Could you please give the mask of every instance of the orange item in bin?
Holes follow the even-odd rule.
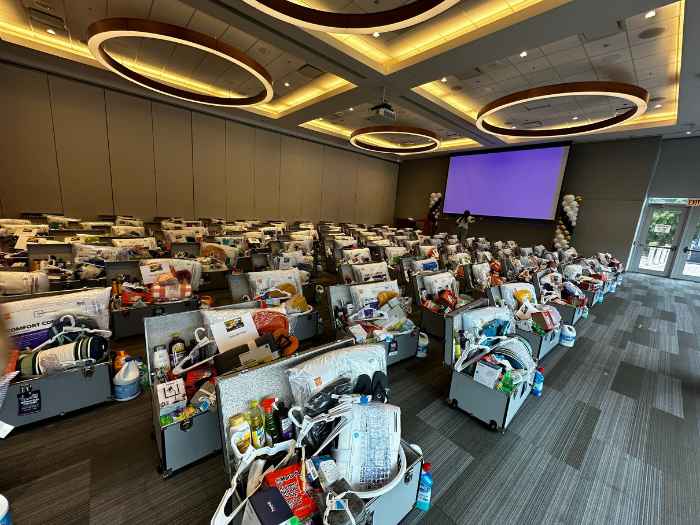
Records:
[[[286,315],[280,312],[272,310],[261,310],[253,313],[252,316],[254,322],[257,330],[260,335],[267,333],[271,334],[278,330],[283,329],[288,335],[289,331],[289,321]]]

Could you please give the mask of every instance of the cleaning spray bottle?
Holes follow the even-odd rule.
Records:
[[[425,512],[429,510],[433,483],[431,468],[431,463],[423,463],[419,484],[418,494],[416,503],[416,507],[420,510]]]

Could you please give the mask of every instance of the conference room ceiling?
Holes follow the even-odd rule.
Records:
[[[476,115],[485,104],[514,92],[562,82],[611,81],[634,83],[650,91],[650,101],[647,113],[615,128],[573,138],[576,142],[653,135],[683,137],[695,134],[695,124],[700,122],[700,52],[700,35],[688,29],[700,26],[700,2],[651,0],[462,0],[433,18],[403,29],[375,34],[340,34],[303,29],[261,12],[243,0],[0,0],[0,60],[39,68],[167,102],[174,100],[129,83],[104,69],[87,48],[87,28],[92,22],[111,17],[141,18],[185,27],[240,50],[269,71],[275,94],[270,101],[242,108],[199,106],[202,111],[349,148],[349,136],[358,128],[391,123],[370,111],[384,96],[397,113],[396,124],[428,129],[441,139],[440,153],[545,141],[541,139],[517,139],[490,134],[475,127]],[[244,70],[203,51],[161,40],[126,37],[110,40],[105,47],[118,60],[147,77],[177,87],[213,96],[250,96],[260,89],[259,83]],[[490,117],[495,124],[518,129],[558,128],[605,119],[625,109],[626,100],[596,97],[564,97],[510,107]],[[294,0],[301,5],[341,13],[376,13],[412,3],[416,0]],[[410,139],[399,135],[382,138],[400,145]]]

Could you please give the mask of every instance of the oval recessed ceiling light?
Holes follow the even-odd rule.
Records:
[[[496,135],[511,137],[537,138],[566,137],[574,135],[591,133],[613,127],[642,114],[646,111],[649,98],[648,91],[638,86],[622,83],[612,82],[592,81],[559,84],[539,87],[522,91],[497,99],[483,107],[477,115],[476,126],[483,131]],[[570,96],[592,96],[622,98],[634,106],[608,118],[587,124],[579,124],[568,127],[550,129],[546,128],[517,130],[507,127],[498,126],[487,121],[487,118],[502,110],[530,102]]]
[[[50,28],[46,29],[46,32],[52,35],[56,35],[56,31],[54,30],[55,29]]]
[[[366,13],[345,13],[328,11],[312,8],[290,0],[242,0],[247,4],[275,18],[302,28],[318,31],[336,33],[371,34],[377,38],[378,34],[407,28],[428,20],[440,14],[461,1],[459,0],[417,0],[388,10]]]
[[[288,87],[287,88],[291,86],[291,84],[287,81],[284,82],[284,87]]]
[[[526,58],[528,56],[528,52],[526,51],[522,51],[519,56],[521,57],[519,58]]]
[[[447,77],[442,77],[441,80],[442,83],[447,83],[448,80]]]
[[[571,119],[574,121],[578,121],[579,119],[579,117],[577,116],[575,116]]]
[[[663,105],[659,103],[654,105],[654,109],[659,109],[663,107]]]
[[[655,10],[651,10],[646,13],[645,14],[645,19],[650,19],[656,16],[656,12]]]
[[[665,28],[661,27],[651,27],[640,32],[638,35],[639,39],[645,39],[643,40],[656,38],[665,32]]]
[[[440,146],[440,141],[436,134],[431,131],[426,129],[407,126],[395,125],[387,125],[385,126],[375,126],[363,128],[356,130],[351,134],[350,141],[355,147],[366,150],[378,153],[387,153],[403,155],[412,154],[423,153],[435,150]],[[384,135],[405,135],[409,140],[417,138],[423,142],[417,145],[388,147],[371,142],[372,137],[380,137]],[[424,142],[429,141],[428,145]]]
[[[91,53],[103,66],[130,81],[150,90],[187,101],[217,106],[232,107],[246,106],[270,101],[273,96],[272,78],[264,67],[241,51],[207,35],[174,25],[148,20],[128,18],[109,18],[92,23],[88,28],[88,47]],[[104,49],[105,43],[113,39],[130,37],[162,40],[190,47],[218,57],[243,69],[249,73],[261,83],[263,89],[252,97],[222,97],[204,94],[183,89],[164,83],[134,71],[114,58]]]

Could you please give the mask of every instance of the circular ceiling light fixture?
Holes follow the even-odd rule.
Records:
[[[401,154],[399,155],[423,153],[435,150],[440,146],[440,141],[436,134],[426,129],[407,126],[395,125],[387,125],[383,126],[374,126],[357,129],[351,134],[350,141],[355,147],[377,153]],[[373,137],[400,135],[413,139],[410,146],[386,146],[370,141]]]
[[[493,101],[482,108],[477,115],[476,126],[481,130],[491,134],[510,137],[527,138],[546,138],[567,137],[575,135],[591,133],[610,128],[642,115],[647,110],[649,95],[646,90],[638,86],[624,83],[599,81],[558,84],[529,89],[508,95]],[[595,96],[621,98],[632,104],[632,108],[623,111],[612,117],[591,123],[548,129],[514,129],[489,123],[486,119],[499,111],[518,105],[540,100],[569,96]]]
[[[247,106],[270,101],[273,96],[272,80],[268,71],[260,64],[237,49],[206,35],[181,27],[155,21],[130,18],[109,18],[92,23],[88,28],[88,47],[91,53],[103,66],[130,81],[150,90],[187,101],[216,106],[233,107]],[[245,70],[261,83],[263,89],[255,95],[247,97],[221,97],[178,88],[137,72],[117,60],[105,50],[105,44],[111,39],[129,37],[162,40],[190,47],[218,57]]]
[[[442,13],[454,5],[458,4],[460,0],[417,0],[389,10],[367,13],[345,13],[328,11],[311,8],[290,0],[242,0],[247,4],[277,19],[305,29],[333,33],[372,34],[377,38],[379,34],[403,29],[426,21]]]

